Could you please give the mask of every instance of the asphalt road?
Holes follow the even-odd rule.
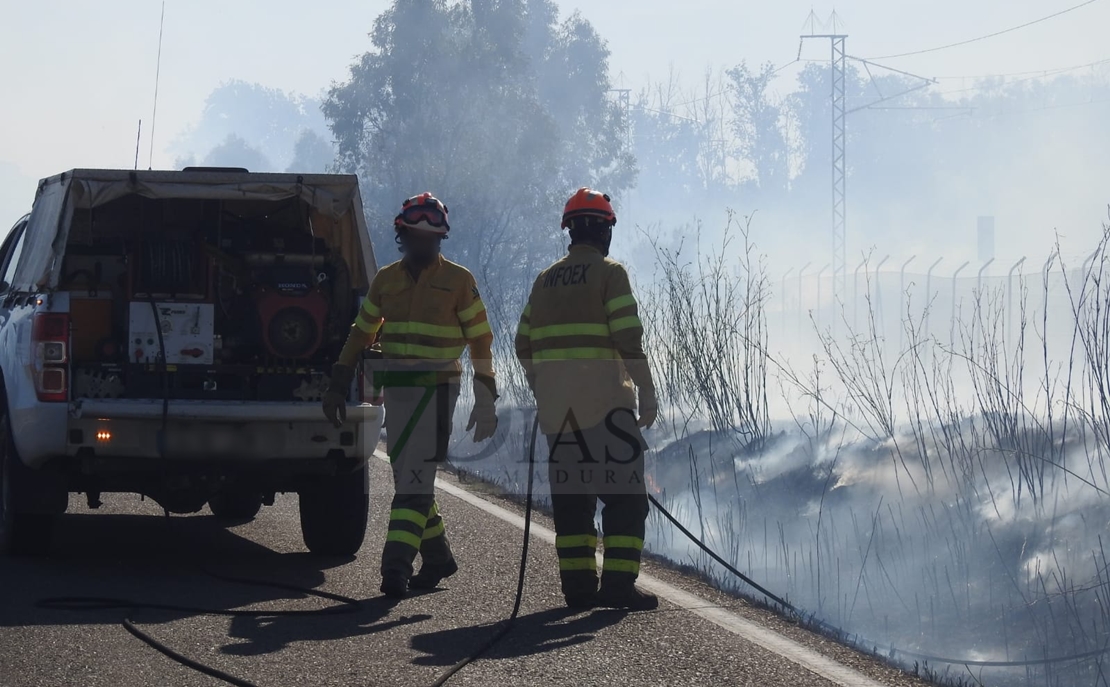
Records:
[[[0,558],[0,687],[175,685],[202,686],[227,684],[178,665],[130,635],[120,623],[126,617],[184,655],[264,687],[287,685],[425,685],[487,640],[512,608],[521,540],[520,529],[448,493],[439,498],[462,570],[438,591],[392,603],[378,595],[378,557],[384,538],[391,491],[387,466],[372,459],[371,523],[363,550],[353,559],[322,559],[307,554],[301,541],[295,496],[283,496],[251,523],[224,529],[206,513],[166,518],[155,504],[130,495],[105,495],[102,509],[90,512],[76,497],[62,523],[51,555],[44,559]],[[829,685],[833,682],[665,600],[658,611],[632,614],[614,611],[570,612],[561,607],[553,546],[533,538],[522,614],[508,637],[490,653],[458,674],[449,685]],[[58,596],[107,596],[155,603],[223,609],[324,609],[332,602],[300,597],[279,590],[218,580],[209,573],[299,585],[362,600],[358,613],[262,617],[231,617],[148,610],[71,611],[36,608],[36,599]],[[925,684],[650,562],[645,571],[701,598],[705,604],[765,626],[886,686]]]

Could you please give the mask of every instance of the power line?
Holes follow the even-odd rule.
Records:
[[[1016,26],[982,36],[945,45],[910,52],[874,57],[868,59],[891,59],[928,53],[965,45],[995,37],[1025,28],[1063,15],[1092,4],[1099,0],[1087,0],[1082,3],[1047,16]]]
[[[988,114],[974,117],[976,121],[982,121],[1003,118],[1011,116],[1036,113],[1056,110],[1076,108],[1110,103],[1110,98],[1104,98],[1079,102],[1065,103],[1029,108],[1004,111],[993,114]],[[941,118],[933,121],[944,121],[950,118]]]
[[[700,120],[676,114],[677,113],[659,110],[638,105],[633,105],[631,109],[670,117],[673,118],[696,123],[701,123]]]
[[[728,93],[728,86],[724,88],[706,95],[698,97],[672,105],[671,107],[676,108],[708,101]],[[787,68],[802,61],[823,62],[827,60],[804,60],[799,58],[791,62],[784,64],[770,72],[770,77],[774,77]]]
[[[669,106],[676,109],[677,108],[709,101],[727,94],[727,86],[726,88],[713,92],[707,95],[698,97]]]
[[[801,61],[802,61],[800,57],[799,58],[789,63],[787,63],[777,68],[772,72],[771,71],[771,76],[775,76],[785,69]]]
[[[999,73],[972,75],[958,75],[936,76],[935,79],[940,80],[960,80],[979,79],[1004,78],[1033,75],[1035,79],[1046,74],[1053,74],[1066,72],[1099,65],[1110,62],[1110,58],[1105,58],[1093,62],[1067,67],[1021,71],[1022,72]]]
[[[1110,63],[1110,58],[1082,65],[1078,65],[1071,67],[1033,72],[1027,72],[971,77],[963,77],[969,79],[985,80],[998,77],[1003,79],[1020,76],[1026,77],[1000,84],[1007,87],[1056,76],[1070,72]],[[945,95],[988,90],[993,85],[977,85],[969,87],[937,91],[937,95]],[[1034,76],[1026,76],[1032,74]]]
[[[869,59],[848,56],[848,59],[867,65],[878,67],[898,74],[926,81],[938,81],[1001,79],[1016,77],[1027,77],[1003,84],[1009,86],[1024,83],[1110,63],[1110,57],[1088,63],[1067,67],[1006,73],[975,75],[925,77],[879,64]],[[726,94],[728,89],[715,91],[705,96],[698,97],[671,105],[672,110],[686,106],[711,100]],[[829,59],[801,58],[782,65],[773,71],[772,75],[778,74],[787,68],[799,63],[827,63]],[[956,94],[984,90],[990,86],[974,86],[964,88],[933,91],[937,95]],[[642,111],[688,119],[674,114],[641,106],[636,107]],[[850,99],[860,99],[870,97],[866,95],[845,95]]]
[[[930,78],[940,81],[979,80],[1028,76],[1032,80],[1110,63],[1110,58],[1105,58],[1091,62],[1065,67],[1030,70],[1015,72],[968,75],[951,75],[935,76]],[[876,64],[873,60],[883,58],[860,58],[849,55],[850,59],[916,78],[929,78],[901,71],[881,64]],[[776,73],[796,63],[827,63],[829,59],[807,58],[802,58],[777,68]]]
[[[869,59],[855,57],[848,55],[848,59],[858,61],[866,66],[868,65],[883,69],[901,75],[930,82],[934,80],[933,79],[908,72],[877,63]]]
[[[711,93],[707,95],[696,97],[692,99],[669,105],[673,109],[704,102],[717,98],[728,93],[728,87]],[[803,62],[827,62],[827,59],[798,58],[788,63],[786,63],[771,71],[770,76],[772,77],[776,76],[784,70],[796,64]],[[647,108],[639,108],[646,111],[654,111]],[[662,114],[670,114],[667,112],[659,112]]]

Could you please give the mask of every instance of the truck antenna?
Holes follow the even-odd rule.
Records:
[[[156,70],[156,77],[154,93],[154,99],[150,140],[150,152],[148,162],[148,169],[152,169],[152,162],[154,142],[154,134],[156,119],[158,92],[158,88],[160,77],[160,61],[164,21],[164,16],[165,2],[163,0],[162,4],[161,13]]]
[[[136,143],[135,160],[134,165],[134,169],[137,170],[138,166],[140,150],[141,132],[141,117],[138,122],[138,129]]]

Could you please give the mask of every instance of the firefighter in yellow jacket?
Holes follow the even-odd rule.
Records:
[[[582,187],[566,203],[561,227],[569,229],[571,243],[568,254],[538,274],[516,334],[515,348],[537,402],[540,425],[551,448],[548,465],[562,590],[568,607],[604,606],[641,610],[656,608],[657,598],[636,588],[649,504],[644,483],[644,440],[639,429],[652,426],[657,413],[655,388],[642,345],[643,330],[627,272],[621,264],[607,257],[616,218],[609,196]],[[603,503],[604,563],[599,590],[595,559],[597,536],[594,521],[598,499]]]
[[[474,277],[467,269],[443,258],[439,247],[449,231],[447,207],[428,192],[406,200],[394,223],[402,259],[381,269],[374,278],[336,365],[324,401],[324,414],[338,427],[345,416],[345,399],[352,382],[356,362],[374,336],[378,334],[385,365],[375,382],[384,388],[387,447],[393,470],[395,490],[381,568],[383,594],[400,599],[411,589],[430,589],[458,570],[434,495],[436,466],[446,460],[461,371],[460,357],[469,344],[474,371],[475,406],[466,430],[474,429],[474,440],[481,443],[496,432],[495,400],[497,396],[491,350],[493,336]],[[413,576],[414,561],[418,552],[423,560],[419,573]]]

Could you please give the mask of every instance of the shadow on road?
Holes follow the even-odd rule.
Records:
[[[51,554],[44,558],[0,557],[0,627],[116,624],[129,616],[145,626],[190,617],[189,613],[157,610],[101,609],[75,611],[37,608],[35,602],[46,597],[107,597],[137,602],[227,610],[247,607],[266,611],[324,609],[336,602],[298,596],[295,592],[216,579],[211,574],[316,589],[325,582],[324,570],[351,562],[353,558],[326,558],[303,553],[279,553],[228,530],[210,517],[200,516],[167,518],[147,515],[101,514],[68,514],[61,519]],[[236,655],[257,655],[277,651],[294,641],[311,641],[363,635],[426,619],[430,616],[401,617],[380,624],[394,605],[378,599],[361,602],[358,612],[327,615],[236,617],[231,622],[231,636],[244,641],[226,645],[223,652]]]
[[[398,602],[382,597],[361,601],[360,612],[351,614],[287,617],[234,617],[228,633],[229,638],[245,640],[228,644],[221,648],[222,653],[238,656],[254,656],[278,652],[294,642],[315,642],[347,639],[386,631],[432,619],[430,614],[417,614],[406,616],[398,616],[386,622],[382,622],[396,606]]]
[[[620,622],[628,613],[621,611],[597,611],[586,613],[561,607],[518,617],[511,632],[484,657],[490,659],[509,659],[544,653],[588,642],[594,639],[596,633]],[[412,648],[425,654],[412,662],[418,665],[443,666],[453,665],[469,655],[487,641],[490,636],[500,628],[501,622],[433,632],[414,636],[411,643]]]

